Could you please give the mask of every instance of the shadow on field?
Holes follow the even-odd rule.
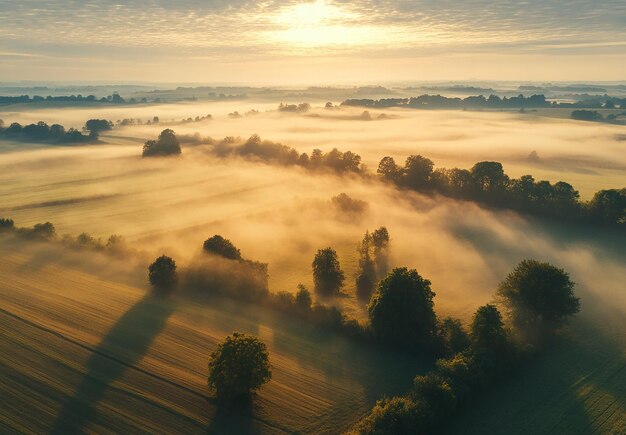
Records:
[[[206,433],[210,435],[237,434],[260,434],[261,430],[252,418],[253,412],[253,398],[248,398],[226,406],[218,403],[213,403],[216,407],[215,413],[210,420]]]
[[[75,391],[74,395],[66,402],[57,417],[51,433],[56,434],[65,434],[82,433],[85,425],[94,419],[96,412],[96,407],[110,385],[121,376],[124,371],[135,364],[144,356],[154,339],[164,327],[167,320],[174,310],[172,303],[164,298],[153,295],[147,295],[122,315],[94,350],[86,365],[87,373]]]
[[[514,373],[514,377],[497,385],[493,389],[466,406],[456,417],[446,433],[451,434],[540,434],[561,433],[566,434],[609,433],[620,433],[619,426],[625,422],[620,414],[620,402],[626,395],[626,360],[623,355],[624,337],[620,337],[625,321],[605,312],[602,319],[589,317],[574,319],[566,334],[557,338],[553,346],[548,346],[543,352],[529,360],[527,365]]]

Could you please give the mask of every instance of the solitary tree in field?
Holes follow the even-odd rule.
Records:
[[[113,129],[113,124],[111,121],[104,119],[89,119],[85,124],[83,130],[90,132],[90,137],[97,137],[101,131],[106,131]]]
[[[146,142],[143,147],[143,157],[156,156],[176,155],[181,154],[181,149],[179,141],[174,131],[170,129],[166,129],[162,131],[157,140],[150,140]]]
[[[157,258],[148,268],[148,274],[151,285],[157,289],[161,289],[165,290],[173,288],[177,281],[177,275],[176,271],[177,267],[175,261],[170,257],[164,255]]]
[[[241,254],[239,249],[235,247],[233,243],[229,240],[219,235],[214,235],[205,241],[203,245],[204,252],[215,254],[223,257],[228,259],[237,260],[242,260]]]
[[[269,355],[265,344],[255,337],[250,335],[235,332],[229,336],[211,353],[208,366],[209,370],[208,379],[209,387],[214,390],[219,399],[227,401],[248,396],[270,380],[272,375],[269,360]]]
[[[530,338],[539,338],[542,334],[550,332],[557,328],[570,316],[578,312],[580,308],[580,299],[574,296],[573,289],[575,285],[564,270],[547,263],[534,260],[525,259],[507,277],[499,286],[497,293],[509,310],[514,325],[521,333],[529,334]]]
[[[314,283],[316,292],[323,295],[332,295],[337,294],[343,285],[345,278],[344,273],[341,269],[336,251],[329,247],[318,251],[312,263]]]
[[[416,271],[405,268],[396,268],[381,281],[368,306],[369,317],[372,330],[381,341],[404,348],[413,349],[417,346],[429,344],[435,335],[437,326],[436,316],[433,307],[433,298],[435,294],[431,289],[429,280],[422,278]]]

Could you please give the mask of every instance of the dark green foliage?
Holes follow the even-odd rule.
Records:
[[[55,143],[59,144],[68,143],[84,143],[93,141],[96,137],[84,135],[79,131],[74,129],[70,129],[66,131],[64,127],[58,124],[54,124],[50,126],[46,123],[42,121],[35,124],[31,124],[24,126],[18,123],[12,123],[8,128],[0,129],[0,139],[6,138],[7,139],[21,141],[47,143]]]
[[[383,343],[395,346],[402,349],[415,349],[419,347],[432,344],[436,334],[436,317],[433,307],[433,298],[435,294],[430,287],[430,281],[423,278],[416,271],[405,268],[396,268],[385,278],[381,281],[368,306],[369,317],[372,331],[377,338]]]
[[[150,284],[157,289],[167,290],[173,288],[177,282],[177,273],[176,271],[177,267],[175,261],[169,257],[164,255],[157,258],[148,268],[148,275]]]
[[[374,261],[372,258],[372,238],[368,230],[358,248],[359,256],[359,268],[356,280],[356,292],[359,299],[369,300],[376,285],[377,279],[376,269]]]
[[[580,301],[573,293],[574,284],[565,271],[548,263],[528,259],[522,261],[507,277],[499,286],[497,293],[508,309],[513,323],[517,330],[531,340],[541,339],[544,334],[552,332],[557,328],[570,316],[578,312],[580,308]]]
[[[449,317],[443,320],[439,325],[439,335],[442,341],[444,348],[445,355],[452,355],[466,350],[470,344],[470,340],[468,335],[465,330],[464,330],[460,320]]]
[[[242,258],[240,250],[235,247],[230,240],[224,238],[220,235],[214,235],[205,241],[203,245],[204,252],[215,254],[223,257],[228,259],[237,260],[241,260]]]
[[[269,360],[269,355],[265,344],[255,337],[250,335],[235,332],[218,345],[217,349],[211,353],[208,366],[209,370],[208,381],[209,387],[214,390],[218,398],[225,401],[246,397],[259,389],[266,383],[270,381],[272,375]]]
[[[387,228],[383,226],[375,230],[371,235],[371,242],[373,249],[373,254],[376,270],[376,279],[379,280],[386,276],[388,272],[388,266],[390,237]]]
[[[475,348],[484,348],[498,351],[502,350],[506,343],[507,338],[501,315],[496,306],[491,304],[487,304],[478,308],[472,319],[471,330],[471,336],[473,344]]]
[[[312,263],[314,283],[316,292],[322,295],[328,296],[338,294],[343,285],[345,278],[343,271],[341,270],[339,260],[336,251],[329,247],[318,251]]]
[[[403,172],[402,168],[397,165],[392,157],[386,155],[380,162],[377,171],[378,176],[385,181],[394,183],[399,185]]]
[[[405,397],[394,397],[390,399],[385,398],[378,401],[370,413],[355,426],[350,432],[351,434],[374,435],[404,435],[425,433],[428,428],[423,422],[423,418],[427,413],[427,405],[423,402],[417,402]]]
[[[621,189],[616,189],[602,190],[596,193],[592,199],[588,204],[588,208],[589,216],[592,221],[607,225],[626,225],[626,188]]]
[[[504,172],[502,164],[498,162],[492,162],[486,161],[477,163],[473,166],[470,172],[477,185],[478,189],[483,192],[496,193],[504,190],[508,181],[508,177]]]
[[[90,137],[98,137],[99,133],[113,129],[113,124],[111,121],[104,119],[89,119],[85,124],[83,130],[90,132]]]
[[[312,302],[312,298],[310,292],[304,285],[300,284],[298,286],[298,291],[296,294],[294,302],[297,310],[301,312],[308,312],[311,310]]]
[[[406,160],[403,172],[402,184],[414,190],[421,190],[429,186],[431,173],[432,174],[434,165],[433,161],[420,155],[411,155]]]
[[[160,134],[157,140],[150,140],[146,142],[143,147],[143,157],[177,155],[181,154],[181,150],[179,141],[174,131],[170,129],[165,129]]]
[[[56,237],[56,230],[53,224],[49,222],[39,223],[34,225],[32,229],[26,229],[25,231],[26,235],[38,238],[45,239],[51,239]]]
[[[605,118],[599,112],[595,111],[587,110],[574,110],[571,114],[571,118],[575,120],[592,121],[601,121]]]

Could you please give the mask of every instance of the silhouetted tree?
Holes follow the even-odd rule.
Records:
[[[204,252],[215,254],[229,259],[236,260],[241,260],[242,258],[241,254],[239,249],[234,246],[230,240],[226,239],[219,235],[214,235],[205,241],[203,245]]]
[[[420,155],[411,155],[406,160],[404,170],[403,183],[408,187],[415,190],[421,190],[429,185],[430,177],[433,171],[434,163],[429,159]]]
[[[35,224],[30,232],[30,234],[36,237],[47,239],[51,239],[56,237],[56,230],[53,224],[49,222],[44,222],[46,223],[41,223]]]
[[[534,260],[526,259],[517,266],[498,287],[497,294],[506,305],[516,328],[531,339],[539,339],[543,334],[551,332],[558,327],[570,316],[578,312],[580,308],[580,301],[573,293],[574,284],[564,270],[547,263]]]
[[[216,394],[219,399],[227,401],[235,399],[248,397],[251,393],[255,392],[271,379],[272,374],[269,359],[269,355],[265,344],[255,337],[250,335],[235,332],[217,346],[216,350],[211,353],[208,366],[209,370],[208,379],[208,385]]]
[[[298,291],[296,294],[294,302],[297,309],[302,312],[310,312],[312,305],[312,298],[310,292],[304,285],[300,284],[298,286]]]
[[[508,178],[505,174],[501,163],[497,162],[490,162],[486,161],[477,163],[471,168],[471,173],[476,182],[479,189],[484,192],[497,192],[501,191],[505,188]]]
[[[16,227],[14,227],[14,222],[12,219],[4,218],[0,218],[0,230],[12,230]]]
[[[626,225],[626,188],[621,189],[616,189],[602,190],[597,192],[588,204],[588,209],[591,219],[595,222],[607,225]]]
[[[85,124],[83,129],[90,132],[90,136],[94,137],[98,137],[99,133],[113,129],[113,122],[105,119],[89,119]]]
[[[460,320],[447,317],[439,324],[439,334],[442,340],[447,355],[452,355],[466,350],[469,346],[470,342],[469,337],[465,330],[464,330]]]
[[[431,289],[429,280],[422,278],[416,271],[405,268],[396,268],[385,278],[381,281],[368,306],[369,317],[372,330],[376,337],[383,342],[403,348],[413,349],[417,346],[427,345],[431,343],[436,334],[436,317],[433,307],[433,298],[435,294]]]
[[[177,273],[176,271],[177,267],[175,261],[170,257],[164,255],[157,258],[148,268],[148,275],[150,284],[154,287],[158,289],[168,290],[174,287],[177,281]]]
[[[375,230],[371,235],[373,250],[373,256],[376,268],[376,279],[379,280],[388,274],[389,251],[390,237],[387,228],[383,226]]]
[[[359,257],[358,272],[356,278],[356,288],[357,296],[361,299],[369,300],[376,285],[377,278],[375,262],[372,258],[373,244],[372,237],[368,230],[358,248]]]
[[[345,278],[344,273],[341,269],[336,251],[329,247],[318,251],[312,263],[313,275],[316,292],[325,296],[338,294],[343,285]]]
[[[501,314],[495,305],[488,304],[478,308],[472,319],[471,330],[471,336],[473,343],[476,348],[483,348],[497,351],[502,350],[506,342],[506,334]]]
[[[179,141],[174,131],[170,129],[165,129],[160,134],[157,140],[150,140],[144,143],[143,154],[144,157],[152,156],[181,155],[181,150]]]
[[[385,181],[391,182],[397,184],[399,183],[402,177],[403,173],[403,169],[398,166],[395,161],[392,157],[386,156],[380,161],[377,171],[378,176]]]

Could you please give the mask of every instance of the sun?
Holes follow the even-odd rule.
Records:
[[[324,0],[319,1],[302,3],[287,7],[280,11],[272,20],[276,29],[270,32],[270,38],[275,41],[296,47],[306,47],[311,48],[335,45],[355,45],[372,36],[372,30],[359,25],[359,15],[342,6],[335,5]]]

